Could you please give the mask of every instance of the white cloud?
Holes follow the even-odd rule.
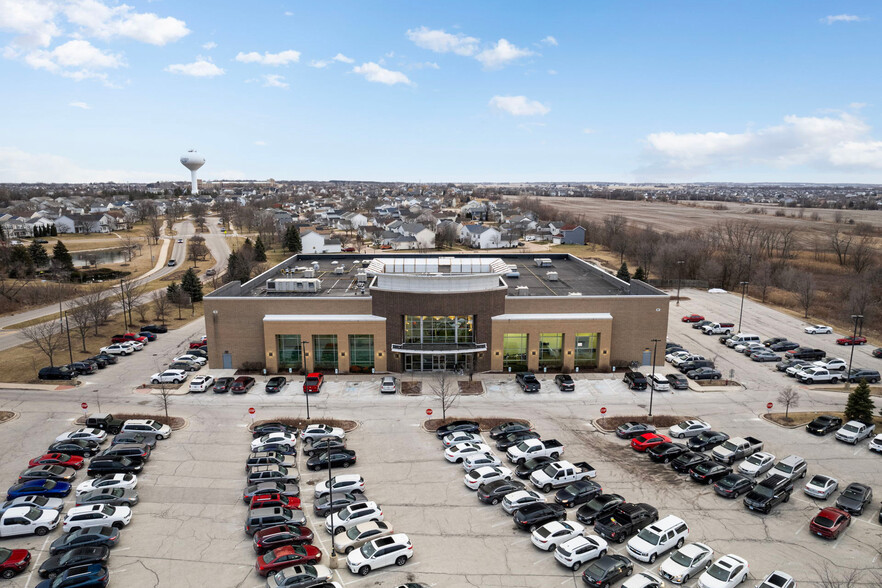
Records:
[[[196,61],[188,64],[172,64],[165,68],[165,71],[175,74],[185,75],[195,77],[213,77],[225,74],[223,69],[202,57],[198,57]]]
[[[311,67],[320,69],[328,66],[333,62],[330,60],[313,60],[308,64],[310,68]]]
[[[596,133],[596,130],[591,128],[584,128],[582,132],[585,134],[592,134]]]
[[[410,64],[408,67],[411,69],[421,70],[422,69],[433,69],[437,70],[441,68],[437,63],[433,62],[420,62],[418,63]]]
[[[90,107],[87,103],[80,101],[69,102],[69,106],[86,110],[90,109]]]
[[[206,50],[211,50],[217,47],[217,43],[213,42],[209,42],[202,44],[202,48]]]
[[[267,146],[267,142],[266,142],[262,140],[256,140],[255,142],[254,140],[254,145],[259,146]]]
[[[555,37],[549,35],[540,41],[542,44],[550,46],[558,46],[558,42]]]
[[[286,80],[283,76],[276,74],[267,74],[261,77],[263,77],[265,87],[288,88],[289,84],[283,80]]]
[[[35,69],[40,69],[79,81],[87,79],[98,79],[107,83],[107,75],[99,70],[117,68],[126,65],[121,55],[104,52],[84,40],[72,40],[57,47],[51,51],[39,49],[28,52],[23,56],[23,60],[26,64]]]
[[[781,124],[741,133],[712,132],[698,133],[661,132],[648,135],[646,139],[646,154],[651,162],[649,169],[676,170],[698,172],[713,168],[727,168],[761,165],[781,169],[799,166],[811,166],[825,168],[882,169],[882,141],[875,140],[870,134],[871,128],[861,119],[849,113],[841,113],[836,117],[814,117],[786,116]]]
[[[7,182],[64,182],[79,183],[112,181],[123,182],[131,181],[148,182],[164,179],[162,174],[150,172],[114,169],[92,169],[84,167],[68,158],[54,154],[26,152],[15,147],[0,146],[0,176]]]
[[[346,56],[341,53],[337,53],[332,59],[336,61],[349,64],[354,63],[355,60]]]
[[[535,53],[527,49],[517,47],[503,38],[490,48],[486,49],[474,57],[483,64],[486,69],[497,69],[503,67],[513,61],[533,54]]]
[[[241,52],[236,55],[236,61],[244,63],[256,63],[268,66],[278,66],[287,65],[291,63],[299,62],[301,53],[294,50],[287,50],[277,53],[273,53],[265,52],[261,54],[257,52],[253,52],[245,53]]]
[[[448,33],[443,30],[432,30],[423,26],[418,29],[414,29],[408,30],[406,34],[408,38],[419,47],[439,53],[446,53],[451,52],[463,56],[472,56],[477,52],[478,48],[479,39],[474,37],[467,36],[461,33],[455,34]]]
[[[294,13],[290,11],[285,11],[283,16],[290,17],[294,16]]]
[[[57,6],[52,2],[29,0],[0,0],[0,30],[19,34],[20,36],[15,39],[14,44],[21,47],[48,47],[54,38],[62,32],[54,21],[57,10]]]
[[[389,70],[382,67],[378,64],[373,62],[368,62],[358,66],[354,67],[352,71],[365,77],[365,79],[371,82],[381,83],[389,85],[393,85],[401,83],[408,85],[413,84],[403,72]]]
[[[557,75],[558,73],[558,71],[553,69],[550,69],[546,72],[550,75]]]
[[[853,102],[849,104],[849,107],[855,110],[860,110],[864,108],[868,105],[866,102]]]
[[[865,20],[865,19],[856,15],[846,14],[840,14],[838,15],[829,15],[820,19],[820,22],[829,25],[839,22],[857,22]]]
[[[70,23],[80,26],[83,34],[104,39],[123,37],[154,45],[161,46],[177,41],[190,33],[185,22],[173,17],[161,17],[153,13],[143,13],[135,12],[134,8],[125,4],[109,6],[97,0],[70,0],[63,5],[62,11]]]
[[[489,103],[490,106],[499,110],[515,116],[527,116],[544,115],[550,112],[550,108],[535,100],[530,100],[524,96],[494,96]]]

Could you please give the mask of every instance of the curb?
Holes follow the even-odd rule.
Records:
[[[588,421],[595,430],[600,433],[604,435],[607,435],[613,433],[613,432],[614,431],[605,429],[598,424],[595,419],[592,419]]]
[[[767,414],[764,413],[759,416],[764,421],[784,429],[793,429],[802,428],[806,425],[803,424],[791,425],[784,425],[777,422],[771,419],[767,418]]]

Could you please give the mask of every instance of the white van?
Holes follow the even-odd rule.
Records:
[[[742,345],[747,346],[752,343],[761,343],[761,340],[759,336],[754,334],[738,333],[726,341],[727,347],[733,348],[737,345]]]
[[[646,526],[634,537],[627,543],[627,551],[631,557],[643,562],[654,563],[658,556],[675,547],[681,548],[689,532],[686,523],[681,519],[673,515],[669,515],[653,524]]]

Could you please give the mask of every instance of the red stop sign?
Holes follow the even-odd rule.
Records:
[[[770,402],[768,403],[767,404],[767,409],[771,409],[773,408],[773,404],[774,403]]]
[[[606,407],[601,407],[600,409],[600,413],[603,414],[605,414],[607,411]]]
[[[249,414],[255,414],[255,408],[252,407],[248,409]]]
[[[433,410],[431,409],[427,409],[426,412],[427,415],[431,416],[433,414]]]
[[[88,404],[86,402],[82,402],[81,404],[81,408],[84,410],[86,410],[88,408]]]

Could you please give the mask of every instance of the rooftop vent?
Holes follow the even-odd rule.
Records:
[[[546,279],[549,281],[559,281],[558,272],[554,271],[548,271],[550,272],[546,272]]]
[[[516,295],[519,296],[528,296],[529,294],[529,287],[525,286],[518,286],[514,289],[516,290]]]

